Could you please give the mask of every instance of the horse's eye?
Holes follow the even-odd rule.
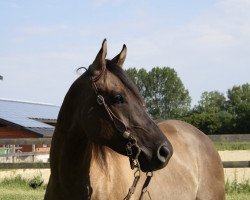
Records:
[[[124,103],[124,97],[122,95],[118,94],[119,95],[115,95],[113,98],[113,102],[116,103]]]

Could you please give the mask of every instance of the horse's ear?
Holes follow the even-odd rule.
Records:
[[[122,67],[125,60],[126,59],[127,49],[126,45],[124,44],[122,49],[120,53],[112,59],[112,63],[113,62]]]
[[[106,60],[105,60],[107,53],[107,41],[108,40],[104,39],[102,45],[102,46],[96,57],[94,61],[90,66],[89,68],[92,74],[97,75],[98,75],[103,68],[106,64]]]

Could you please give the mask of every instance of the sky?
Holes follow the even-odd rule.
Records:
[[[156,1],[148,0],[139,0],[135,1],[129,0],[73,0],[69,1],[61,0],[0,0],[0,75],[4,76],[0,83],[0,98],[18,100],[47,103],[60,106],[69,87],[78,76],[76,69],[81,66],[90,66],[100,48],[103,39],[107,37],[108,51],[108,58],[112,58],[121,51],[122,45],[126,44],[128,49],[127,58],[124,65],[125,69],[132,67],[150,69],[157,66],[168,66],[175,69],[192,98],[192,105],[197,104],[202,92],[218,90],[226,95],[227,90],[235,85],[241,85],[250,81],[250,0],[160,0]]]

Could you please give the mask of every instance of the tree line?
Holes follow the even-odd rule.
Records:
[[[169,67],[155,67],[148,71],[144,69],[130,68],[126,70],[127,73],[138,88],[145,100],[149,114],[151,115],[153,119],[177,119],[185,121],[192,124],[207,134],[247,133],[250,133],[250,84],[248,83],[238,86],[234,86],[227,91],[226,95],[218,91],[206,91],[201,94],[201,98],[195,106],[191,108],[191,98],[188,91],[185,87],[175,70]]]

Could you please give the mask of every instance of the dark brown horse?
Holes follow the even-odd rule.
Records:
[[[184,122],[178,121],[164,121],[156,125],[146,112],[143,100],[133,83],[129,79],[121,67],[125,61],[126,49],[125,44],[120,54],[110,60],[106,60],[106,40],[103,41],[102,47],[89,69],[75,81],[69,90],[65,98],[59,114],[55,131],[53,136],[50,156],[51,174],[45,197],[46,200],[77,200],[90,199],[109,200],[132,199],[147,199],[149,191],[153,200],[167,199],[172,200],[192,200],[196,199],[213,200],[221,200],[225,199],[224,188],[224,178],[222,164],[219,156],[212,143],[207,136],[194,127]],[[147,176],[140,171],[149,172]],[[154,171],[153,178],[150,172]],[[131,168],[135,168],[134,172]],[[134,187],[131,187],[132,182]]]

